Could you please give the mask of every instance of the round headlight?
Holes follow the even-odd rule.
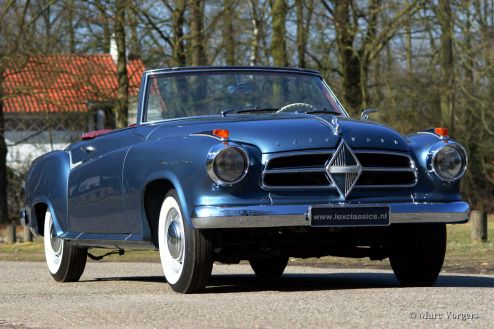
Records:
[[[248,169],[248,157],[245,151],[240,147],[231,145],[219,144],[212,149],[208,155],[207,170],[210,177],[214,182],[220,185],[231,185],[237,183],[245,177]]]
[[[432,164],[434,170],[439,177],[446,180],[454,180],[461,177],[463,175],[466,164],[466,155],[457,147],[450,145],[446,145],[437,151],[433,158]]]

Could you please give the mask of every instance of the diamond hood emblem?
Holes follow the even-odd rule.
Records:
[[[352,190],[362,172],[362,167],[356,156],[349,146],[342,140],[333,156],[326,165],[326,172],[328,176],[337,189],[342,199],[346,199]]]

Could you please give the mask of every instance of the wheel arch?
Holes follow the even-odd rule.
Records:
[[[158,248],[158,239],[157,235],[160,211],[163,202],[167,193],[171,190],[175,190],[181,200],[177,200],[180,204],[184,212],[186,223],[189,219],[185,210],[188,208],[186,203],[184,194],[180,184],[175,180],[168,177],[166,178],[157,178],[150,181],[145,185],[143,196],[143,206],[147,224],[150,230],[151,238],[152,243]]]
[[[44,225],[46,212],[49,210],[50,211],[55,228],[57,236],[63,235],[64,231],[61,225],[58,217],[51,204],[48,200],[45,200],[34,203],[32,215],[34,215],[33,221],[35,222],[35,233],[41,236],[44,236]]]

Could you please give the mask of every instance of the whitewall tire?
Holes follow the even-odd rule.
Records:
[[[178,204],[174,197],[168,196],[163,202],[160,213],[159,227],[158,231],[163,234],[159,234],[160,257],[162,261],[163,270],[168,283],[173,284],[177,283],[182,273],[185,259],[184,255],[185,243],[183,218]]]
[[[175,292],[188,293],[199,291],[204,288],[208,281],[211,273],[213,261],[212,250],[212,244],[205,233],[195,229],[187,224],[184,219],[178,196],[175,190],[171,190],[166,196],[161,207],[158,226],[158,239],[161,262],[166,280]]]
[[[56,236],[55,226],[52,215],[49,209],[45,213],[44,228],[44,247],[47,266],[50,273],[55,280],[59,282],[74,282],[79,280],[85,268],[87,257],[87,249],[83,248],[78,248],[71,244],[71,242],[60,238]]]

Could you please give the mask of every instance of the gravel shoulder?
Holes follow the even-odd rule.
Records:
[[[427,288],[399,288],[392,272],[385,270],[329,268],[323,267],[290,266],[281,280],[274,282],[258,282],[247,265],[214,265],[212,281],[203,294],[181,295],[172,292],[163,278],[161,266],[156,263],[89,263],[79,283],[55,283],[47,271],[43,262],[0,262],[0,328],[114,328],[118,327],[143,328],[310,328],[342,327],[363,328],[375,327],[386,328],[402,327],[481,328],[494,327],[494,275],[442,274],[435,286]]]

